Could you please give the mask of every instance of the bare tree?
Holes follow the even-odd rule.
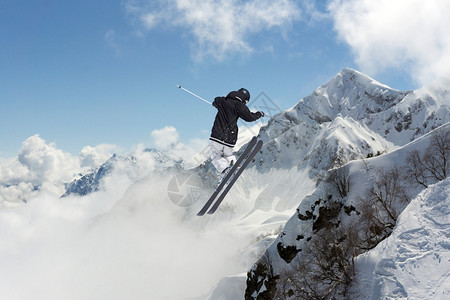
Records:
[[[344,166],[345,167],[341,167],[330,170],[326,181],[331,184],[331,186],[337,191],[341,198],[345,198],[348,194],[350,190],[350,179],[349,172],[348,168]]]
[[[335,154],[330,160],[329,171],[325,180],[328,183],[332,186],[335,191],[339,194],[341,198],[345,198],[348,194],[350,189],[350,185],[349,170],[344,166],[347,162],[346,158],[337,154]]]
[[[448,162],[450,150],[450,132],[443,129],[437,129],[434,133],[431,139],[430,145],[427,149],[427,151],[424,156],[424,161],[426,166],[432,177],[439,181],[443,180],[447,177],[448,171]]]
[[[408,195],[402,182],[399,170],[395,168],[388,171],[380,169],[377,173],[377,178],[372,186],[366,193],[365,197],[360,199],[361,203],[362,220],[365,224],[363,228],[365,232],[361,247],[364,249],[370,249],[376,246],[382,240],[389,236],[396,224],[399,215],[409,201]]]
[[[344,297],[354,274],[354,257],[361,252],[355,247],[354,240],[355,232],[351,232],[351,227],[346,227],[342,226],[341,228],[330,228],[324,229],[316,233],[302,253],[302,255],[294,260],[291,264],[291,268],[287,270],[281,275],[280,284],[281,288],[277,291],[275,299],[309,299],[313,300],[324,299],[333,299],[337,294]]]
[[[406,171],[408,175],[407,176],[411,181],[423,186],[423,187],[427,188],[428,186],[427,181],[428,183],[428,176],[419,151],[417,150],[412,150],[408,155],[406,159]]]
[[[438,129],[433,134],[429,145],[422,155],[418,150],[414,150],[409,153],[406,159],[406,172],[411,181],[423,186],[423,187],[427,188],[429,184],[436,181],[440,181],[446,178],[449,171],[449,163],[448,165],[450,150],[450,133],[444,129]]]

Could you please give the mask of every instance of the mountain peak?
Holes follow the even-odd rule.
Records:
[[[363,78],[373,80],[372,78],[371,78],[367,75],[361,72],[351,68],[345,68],[341,70],[335,77],[346,77]]]
[[[393,90],[393,89],[386,85],[381,83],[370,77],[358,71],[351,68],[345,68],[340,71],[329,83],[333,82],[336,80],[342,80],[340,81],[362,84],[366,86],[369,85],[374,85],[387,89]]]
[[[358,136],[363,137],[357,143],[367,146],[365,152],[371,151],[375,153],[387,149],[403,145],[426,133],[449,120],[448,89],[446,82],[437,84],[417,91],[399,91],[382,84],[358,71],[348,68],[342,70],[327,83],[319,87],[311,94],[303,98],[293,107],[273,117],[266,126],[261,129],[260,136],[268,146],[273,144],[280,152],[282,141],[288,139],[300,140],[310,145],[315,138],[310,136],[320,133],[324,128],[332,126],[335,120],[346,120],[345,131],[352,129]],[[354,122],[361,122],[362,128],[353,126]],[[305,157],[306,153],[293,155],[293,159],[298,156]],[[380,139],[385,141],[381,144],[371,142]],[[355,147],[356,139],[352,138],[354,142],[350,143]],[[295,145],[302,149],[303,145]],[[346,145],[342,145],[342,149],[346,149]]]
[[[381,93],[387,93],[396,94],[401,92],[379,82],[372,78],[356,70],[349,68],[341,70],[335,77],[333,77],[330,81],[324,85],[319,87],[316,91],[327,91],[328,95],[331,96],[335,95],[339,97],[334,97],[337,102],[341,98],[350,97],[359,94],[363,92],[367,94],[374,95]],[[336,92],[340,91],[342,93],[336,93]]]
[[[334,119],[339,115],[351,117],[356,120],[361,120],[372,114],[387,110],[400,102],[404,97],[413,91],[406,91],[404,92],[393,89],[386,85],[380,83],[370,77],[350,68],[347,68],[342,70],[326,84],[319,87],[310,95],[301,99],[298,104],[286,112],[290,118],[305,119],[305,116],[314,122],[320,123],[329,122]]]

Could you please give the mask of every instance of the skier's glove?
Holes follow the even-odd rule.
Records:
[[[265,116],[264,112],[260,111],[259,112],[262,118],[263,117]]]

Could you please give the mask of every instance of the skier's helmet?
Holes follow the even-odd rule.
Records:
[[[248,90],[244,88],[240,88],[242,89],[239,89],[239,93],[240,91],[244,96],[244,104],[247,104],[249,102],[250,98],[250,94]]]

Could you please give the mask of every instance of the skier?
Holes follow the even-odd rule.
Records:
[[[216,115],[210,138],[210,147],[212,163],[220,174],[219,184],[226,175],[236,160],[236,158],[233,154],[233,149],[236,143],[238,135],[238,130],[237,121],[240,118],[247,122],[253,122],[264,116],[264,113],[260,111],[256,112],[250,112],[249,108],[245,105],[250,101],[250,94],[248,90],[244,88],[242,88],[237,91],[232,91],[225,97],[216,97],[212,104],[218,111]]]

